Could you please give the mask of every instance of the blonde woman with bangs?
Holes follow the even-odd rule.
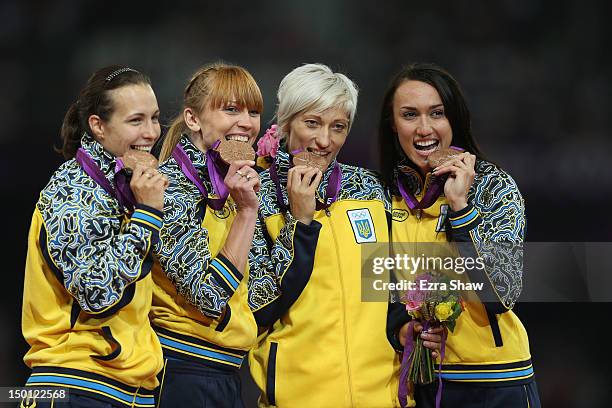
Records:
[[[151,320],[162,346],[165,362],[160,378],[158,401],[160,407],[190,406],[225,407],[243,407],[238,371],[247,352],[256,342],[257,326],[247,301],[247,261],[256,222],[260,182],[252,161],[235,161],[228,166],[223,164],[214,149],[222,138],[252,144],[258,135],[263,104],[261,93],[252,76],[242,67],[218,63],[199,68],[186,86],[182,111],[172,124],[162,146],[160,171],[168,177],[169,181],[164,208],[164,226],[160,233],[161,244],[157,251],[158,257],[153,273],[155,284]]]

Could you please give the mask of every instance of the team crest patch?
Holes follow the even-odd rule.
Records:
[[[347,212],[355,238],[357,243],[368,243],[377,242],[373,223],[369,209],[358,209],[356,210],[349,210]]]
[[[409,215],[408,211],[401,209],[393,209],[392,214],[392,220],[394,221],[401,222],[405,221],[408,217]]]

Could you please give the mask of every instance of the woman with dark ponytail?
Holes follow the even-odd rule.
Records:
[[[67,112],[61,129],[62,145],[61,152],[67,161],[55,172],[41,194],[35,208],[29,235],[24,287],[22,322],[23,335],[31,348],[23,359],[33,371],[26,384],[30,387],[61,387],[53,396],[69,403],[60,406],[56,400],[36,401],[36,406],[105,407],[154,407],[153,391],[158,384],[156,376],[162,366],[161,347],[148,321],[153,284],[150,274],[152,263],[151,251],[157,241],[163,218],[163,196],[168,180],[149,164],[130,164],[131,180],[126,174],[122,157],[133,150],[149,151],[160,135],[159,108],[148,77],[133,69],[116,65],[100,69],[93,74]],[[23,406],[34,406],[27,399]]]

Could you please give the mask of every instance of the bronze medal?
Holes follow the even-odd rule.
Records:
[[[147,152],[133,149],[129,149],[121,158],[121,159],[126,169],[132,170],[139,164],[147,168],[156,169],[158,168],[158,160],[151,154]]]
[[[235,161],[242,160],[248,160],[253,161],[255,157],[255,152],[252,146],[248,143],[238,141],[234,140],[228,140],[222,139],[219,145],[216,150],[218,151],[221,158],[225,163],[230,164]]]
[[[302,165],[319,169],[322,173],[326,170],[327,164],[326,159],[322,157],[312,153],[308,151],[303,151],[293,156],[293,163],[295,166]]]
[[[464,153],[464,151],[451,148],[443,148],[445,149],[440,149],[433,152],[427,157],[427,161],[432,169],[440,166],[451,161],[456,157]]]

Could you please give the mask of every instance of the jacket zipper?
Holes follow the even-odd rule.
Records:
[[[419,234],[422,227],[422,219],[424,214],[424,210],[420,209],[415,209],[415,215],[417,222],[415,229],[414,227],[415,233],[414,238],[416,255],[418,256],[419,250]],[[427,174],[424,180],[422,180],[421,195],[421,200],[425,195],[427,190],[430,186],[431,179],[430,178],[430,174]]]
[[[346,315],[346,310],[345,289],[343,283],[341,271],[341,261],[340,254],[338,250],[338,241],[332,221],[330,209],[326,208],[325,211],[327,217],[329,218],[330,226],[334,240],[336,254],[338,261],[338,275],[340,284],[342,299],[343,327],[344,333],[345,353],[349,390],[350,406],[354,406],[353,397],[353,391],[351,375],[349,352],[348,341],[348,335],[346,325],[347,318]]]
[[[414,214],[417,220],[416,225],[414,229],[414,239],[413,241],[415,244],[414,248],[415,252],[415,256],[418,256],[419,252],[419,234],[422,222],[423,212],[422,208],[414,210]],[[421,200],[425,195],[426,189],[428,186],[429,177],[428,178],[427,174],[424,180],[422,180],[421,189]]]

